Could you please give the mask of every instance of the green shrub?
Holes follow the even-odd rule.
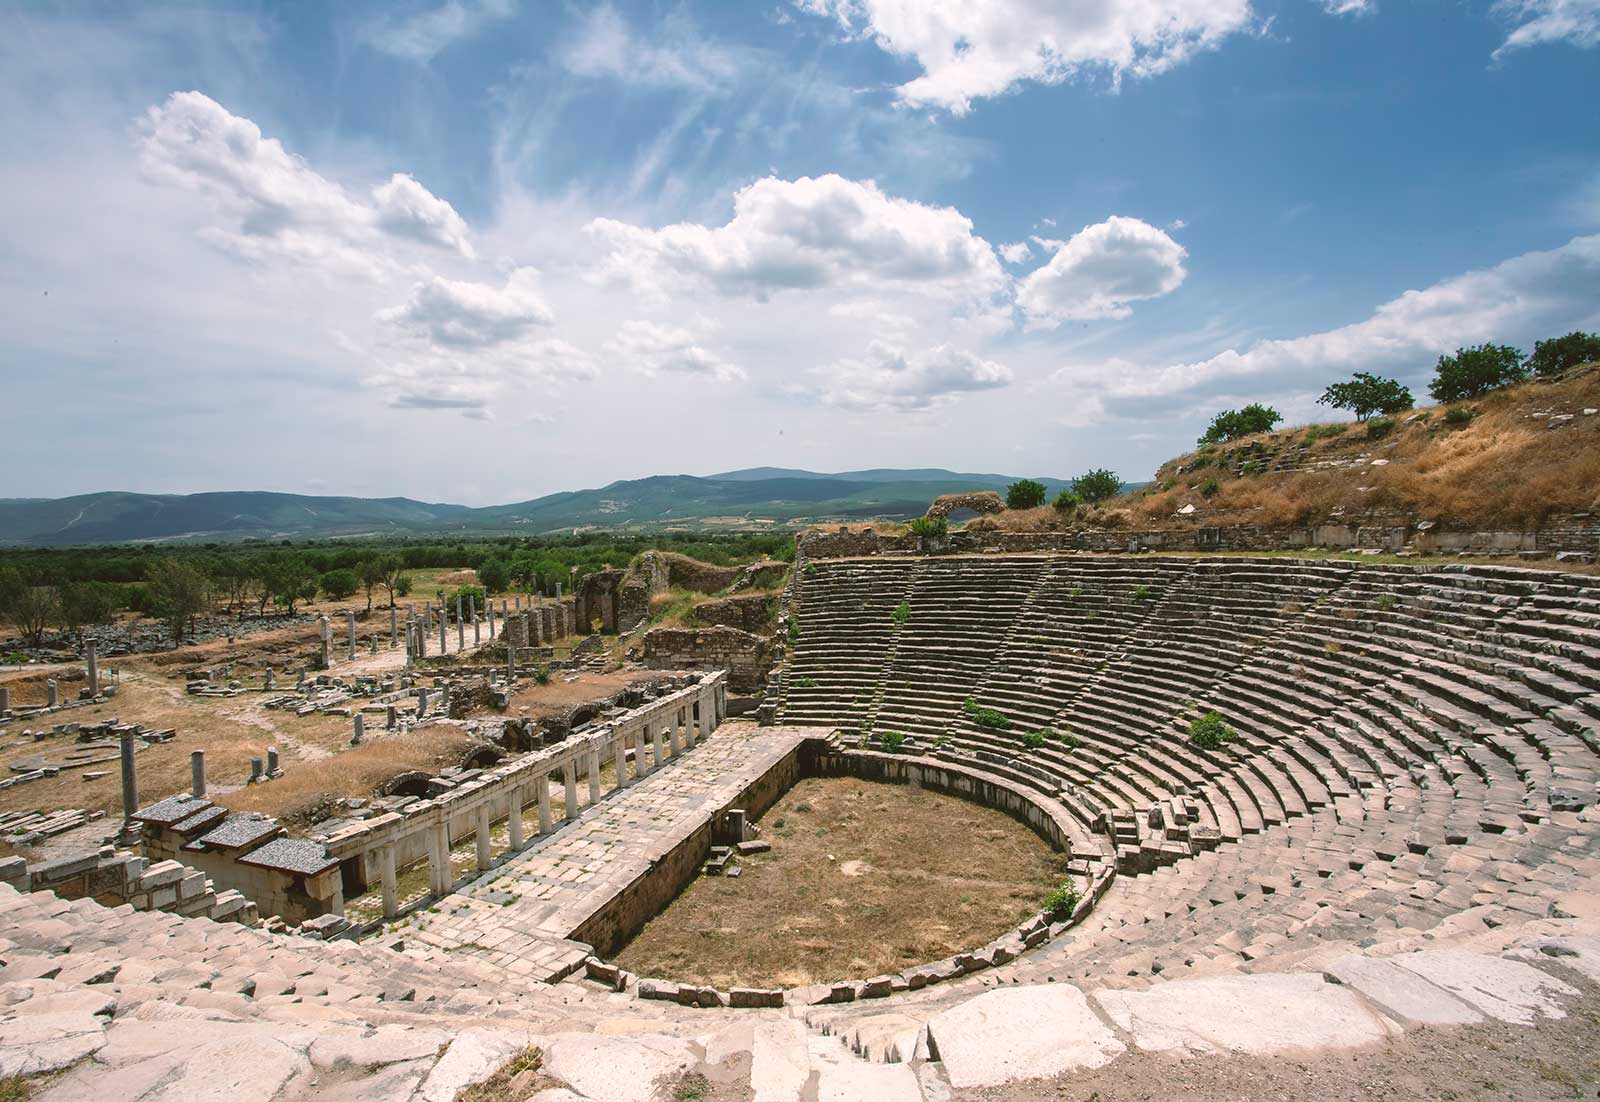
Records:
[[[1437,401],[1447,403],[1475,397],[1525,379],[1529,370],[1519,350],[1509,345],[1486,344],[1458,349],[1455,354],[1438,358],[1435,378],[1430,385],[1430,393]]]
[[[1072,491],[1085,502],[1097,503],[1115,495],[1121,489],[1121,478],[1109,469],[1093,469],[1074,479],[1071,485]]]
[[[1369,439],[1380,439],[1390,433],[1396,426],[1394,419],[1389,417],[1375,417],[1367,422],[1366,434]]]
[[[1374,603],[1377,608],[1381,610],[1388,611],[1393,609],[1397,606],[1398,601],[1394,594],[1385,593],[1377,597]]]
[[[1190,722],[1188,730],[1190,742],[1201,749],[1211,751],[1218,750],[1235,739],[1235,732],[1227,725],[1219,712],[1212,710]]]
[[[350,569],[338,569],[322,574],[318,584],[320,589],[329,598],[335,600],[343,600],[353,595],[359,586],[359,582],[354,571]]]
[[[1443,418],[1445,423],[1449,425],[1464,425],[1471,422],[1475,415],[1475,411],[1469,407],[1461,406],[1453,406],[1446,411]]]
[[[876,740],[887,753],[897,753],[906,740],[906,736],[903,732],[891,731],[886,731],[876,735]]]
[[[1264,467],[1261,462],[1252,459],[1244,461],[1240,466],[1240,475],[1249,475],[1259,473],[1263,471]]]
[[[1313,444],[1322,439],[1329,438],[1335,438],[1344,434],[1349,426],[1342,424],[1331,424],[1329,425],[1313,425],[1306,432],[1303,442],[1307,445]]]
[[[911,617],[912,613],[911,607],[908,602],[902,601],[891,613],[891,619],[896,629],[902,628],[908,622]]]
[[[1022,744],[1026,749],[1035,750],[1042,748],[1046,744],[1047,738],[1046,730],[1037,730],[1023,734],[1021,740]]]
[[[1083,499],[1078,495],[1069,489],[1062,489],[1053,501],[1053,507],[1058,511],[1064,514],[1069,514],[1073,512],[1083,504]]]
[[[998,730],[1008,730],[1011,726],[1011,722],[1005,715],[994,709],[978,705],[974,698],[970,697],[964,702],[963,709],[964,713],[976,724],[986,728]]]
[[[797,618],[791,618],[788,623],[787,632],[787,637],[790,644],[795,643],[799,640],[801,633],[800,625]]]
[[[1135,586],[1131,592],[1131,596],[1133,600],[1142,602],[1151,598],[1153,594],[1148,584],[1141,583]]]
[[[1412,391],[1397,381],[1358,371],[1350,382],[1331,384],[1317,401],[1337,409],[1347,409],[1354,413],[1358,421],[1365,421],[1374,414],[1395,414],[1414,407]]]
[[[942,517],[931,518],[927,517],[919,517],[911,521],[908,526],[911,534],[922,539],[942,539],[947,535],[948,529],[947,520]]]
[[[1201,445],[1230,441],[1254,434],[1269,431],[1282,420],[1282,416],[1274,408],[1257,403],[1253,403],[1238,410],[1225,410],[1216,414],[1205,432],[1199,439]]]
[[[1220,486],[1216,479],[1209,479],[1197,487],[1198,491],[1203,497],[1210,498],[1220,491]]]
[[[1569,368],[1585,363],[1600,361],[1600,334],[1575,331],[1562,337],[1537,341],[1532,355],[1528,358],[1527,367],[1540,376],[1556,375]]]
[[[932,746],[936,749],[945,749],[953,740],[949,734],[942,734],[933,740]]]
[[[816,680],[808,676],[802,676],[794,681],[795,687],[806,688],[815,688],[817,684]]]
[[[534,675],[536,682],[540,685],[545,685],[549,683],[551,679],[551,671],[549,665],[540,665],[535,671]]]
[[[1076,883],[1069,877],[1047,895],[1044,902],[1044,910],[1052,919],[1061,920],[1069,917],[1081,902],[1082,894]]]
[[[1069,750],[1080,748],[1082,744],[1081,738],[1074,733],[1069,731],[1060,731],[1055,734],[1055,739]]]
[[[1043,504],[1047,491],[1043,483],[1030,479],[1023,479],[1008,486],[1006,497],[1007,509],[1022,510],[1035,508]]]

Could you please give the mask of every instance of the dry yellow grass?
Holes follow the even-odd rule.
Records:
[[[331,757],[288,765],[284,776],[264,784],[242,788],[217,797],[214,801],[233,810],[262,812],[280,818],[290,828],[307,826],[317,809],[333,798],[370,798],[381,784],[401,773],[412,770],[437,771],[444,767],[458,764],[473,741],[458,727],[435,725],[396,735],[380,735]]]
[[[1047,531],[1077,526],[1304,525],[1320,523],[1337,514],[1354,521],[1369,513],[1401,513],[1458,527],[1533,527],[1556,515],[1600,510],[1600,414],[1583,415],[1584,408],[1600,408],[1600,365],[1589,365],[1553,381],[1523,383],[1456,406],[1472,410],[1472,420],[1460,425],[1446,421],[1447,405],[1425,406],[1395,418],[1392,430],[1378,435],[1358,424],[1297,426],[1247,438],[1206,451],[1186,453],[1162,465],[1150,487],[1064,518],[1049,508],[1005,513],[973,523],[1016,531]],[[1267,455],[1305,447],[1305,464],[1382,459],[1387,464],[1276,473],[1234,473],[1234,461],[1218,465],[1217,459],[1241,460],[1253,445]],[[1533,415],[1537,412],[1574,415],[1564,423]],[[1196,508],[1189,518],[1176,515],[1187,504]],[[1413,414],[1420,415],[1411,425],[1401,424]]]

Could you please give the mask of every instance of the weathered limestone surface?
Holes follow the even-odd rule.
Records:
[[[1232,1052],[1261,1055],[1287,1050],[1310,1051],[1358,1047],[1384,1041],[1392,1035],[1390,1026],[1350,990],[1325,982],[1321,976],[1268,974],[1174,981],[1142,991],[1100,990],[1094,998],[1118,1027],[1133,1035],[1136,1046],[1147,1051],[1204,1054]]]
[[[952,1085],[958,1088],[991,1086],[1019,1079],[1052,1077],[1062,1072],[1099,1067],[1114,1060],[1126,1047],[1095,1015],[1082,991],[1070,985],[1055,985],[998,989],[971,999],[943,1013],[928,1023],[929,1045],[941,1061]]]

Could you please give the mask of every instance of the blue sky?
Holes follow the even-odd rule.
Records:
[[[1216,409],[1259,399],[1308,421],[1323,385],[1361,369],[1399,376],[1421,393],[1438,353],[1487,339],[1519,344],[1600,323],[1600,0],[776,0],[691,4],[562,4],[524,0],[428,0],[403,5],[17,5],[0,14],[0,358],[9,397],[0,425],[13,450],[0,496],[251,488],[492,503],[656,473],[706,473],[743,466],[933,466],[1067,476],[1104,464],[1134,480],[1187,445]]]

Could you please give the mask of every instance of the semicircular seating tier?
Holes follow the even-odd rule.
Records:
[[[1023,970],[1053,975],[1135,975],[1310,952],[1322,941],[1358,942],[1398,931],[1426,931],[1468,910],[1486,919],[1546,917],[1553,898],[1594,872],[1596,779],[1600,779],[1600,585],[1592,578],[1530,569],[1218,557],[1014,556],[814,560],[797,571],[790,612],[799,627],[780,677],[780,721],[832,726],[867,739],[893,731],[908,736],[902,752],[952,760],[1040,790],[1067,805],[1081,828],[1074,854],[1115,863],[1122,876],[1091,917]],[[1189,722],[1214,709],[1237,736],[1218,750],[1201,749],[1189,738]],[[1042,729],[1053,736],[1030,748],[1023,736]]]

